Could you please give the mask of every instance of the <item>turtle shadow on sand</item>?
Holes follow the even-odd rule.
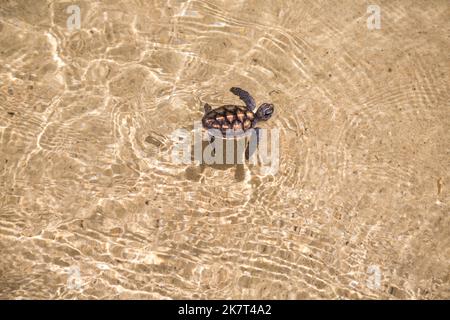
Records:
[[[185,172],[187,180],[196,181],[200,181],[206,168],[209,167],[215,170],[232,170],[234,167],[234,178],[236,182],[242,182],[245,178],[245,165],[249,162],[245,162],[244,155],[245,151],[239,150],[239,149],[235,140],[233,144],[234,150],[234,156],[233,163],[226,163],[226,158],[227,152],[226,145],[226,141],[221,139],[217,139],[214,143],[223,143],[223,157],[222,161],[216,161],[220,163],[207,164],[202,158],[199,165],[193,164],[186,168]],[[196,143],[200,144],[202,145],[194,145],[192,149],[191,156],[191,161],[194,163],[195,158],[194,153],[195,148],[201,148],[203,156],[205,149],[211,144],[207,141],[200,141]],[[242,159],[241,163],[237,163],[238,155]]]

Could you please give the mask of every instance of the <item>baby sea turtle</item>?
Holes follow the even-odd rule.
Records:
[[[212,129],[216,129],[215,133],[219,133],[222,138],[232,138],[241,136],[246,132],[253,129],[252,133],[256,134],[256,144],[259,145],[259,133],[260,128],[256,127],[257,121],[267,121],[272,115],[274,111],[274,105],[269,103],[262,103],[256,111],[255,110],[256,106],[255,101],[251,95],[246,91],[237,87],[233,87],[229,90],[236,95],[245,103],[245,106],[231,105],[226,105],[213,109],[207,102],[204,106],[205,113],[202,119],[203,127],[210,132],[210,143],[214,142],[216,134],[211,133]],[[247,146],[246,156],[248,159],[248,148]]]

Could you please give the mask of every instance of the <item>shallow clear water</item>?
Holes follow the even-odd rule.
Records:
[[[56,1],[1,1],[0,12],[0,298],[132,298],[145,299],[196,298],[266,298],[273,299],[330,298],[423,299],[450,298],[449,135],[450,79],[450,4],[447,0],[417,1],[377,1],[381,11],[381,29],[368,29],[368,2],[348,0],[338,4],[326,1],[186,1],[140,1],[76,2],[80,9],[80,29],[69,30],[67,21],[74,13],[65,11],[71,3]],[[228,90],[235,85],[250,91],[258,103],[273,102],[276,114],[262,127],[279,130],[279,164],[275,172],[263,171],[260,164],[220,165],[176,164],[172,158],[177,128],[193,133],[194,123],[203,116],[203,105],[241,104]]]

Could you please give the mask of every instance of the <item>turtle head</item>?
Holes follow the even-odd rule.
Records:
[[[265,121],[269,119],[272,115],[274,111],[274,105],[269,103],[262,103],[257,110],[256,115],[257,119],[260,120]]]

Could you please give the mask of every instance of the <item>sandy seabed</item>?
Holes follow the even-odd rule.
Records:
[[[330,1],[77,1],[0,1],[0,299],[39,299],[183,299],[450,299],[450,218],[449,211],[450,123],[450,1],[377,0],[381,18],[379,28],[368,28],[375,12],[368,11],[369,1]],[[216,106],[241,103],[227,90],[237,85],[251,92],[258,104],[269,101],[275,105],[275,115],[261,126],[279,129],[279,164],[276,172],[268,173],[257,164],[217,165],[175,163],[171,157],[176,144],[173,133],[180,129],[192,131],[194,121],[202,119],[204,102]]]

